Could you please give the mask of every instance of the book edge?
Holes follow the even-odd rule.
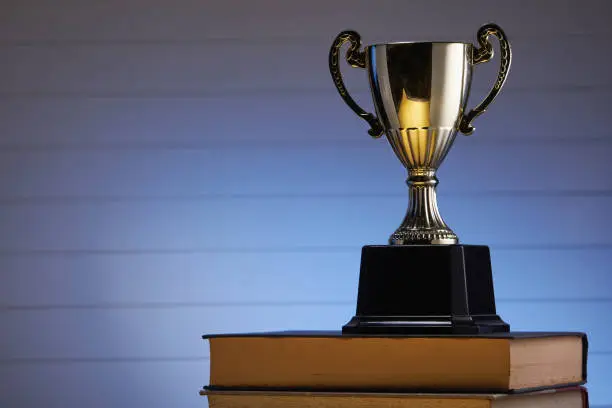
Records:
[[[327,338],[479,338],[502,339],[533,338],[567,336],[575,336],[582,337],[586,343],[587,336],[585,332],[562,331],[544,331],[540,332],[534,331],[514,331],[503,333],[461,334],[442,334],[438,335],[434,334],[420,335],[382,334],[343,334],[339,331],[271,331],[267,332],[227,333],[214,333],[201,335],[203,340],[218,338],[259,338],[263,337],[272,338],[304,337]]]
[[[454,388],[434,389],[405,388],[401,389],[372,388],[364,389],[328,388],[286,387],[241,387],[209,385],[204,386],[200,392],[202,395],[212,393],[257,393],[264,394],[268,393],[315,394],[320,394],[325,395],[329,394],[360,395],[387,395],[392,394],[403,395],[410,394],[435,395],[439,394],[460,395],[502,395],[529,394],[550,391],[560,392],[558,390],[578,389],[583,389],[586,393],[585,381],[575,382],[562,383],[550,386],[531,387],[518,389],[487,389],[483,388],[473,389],[458,389]]]
[[[531,395],[552,394],[556,393],[580,390],[584,399],[588,398],[588,393],[586,388],[581,384],[575,384],[564,386],[535,388],[520,392],[488,392],[458,391],[438,390],[416,391],[408,390],[404,391],[390,390],[382,391],[364,390],[320,390],[289,388],[264,389],[259,388],[204,386],[199,392],[200,396],[215,395],[275,395],[298,396],[349,396],[372,397],[402,397],[409,396],[414,397],[429,398],[433,397],[440,398],[463,398],[486,399],[501,399],[521,395]]]

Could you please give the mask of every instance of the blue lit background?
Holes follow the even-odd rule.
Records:
[[[365,123],[352,114],[337,95],[327,71],[327,52],[336,33],[349,27],[360,32],[365,43],[401,40],[472,40],[479,26],[493,19],[505,29],[513,45],[514,63],[505,89],[486,114],[477,119],[474,137],[459,137],[440,170],[439,200],[442,214],[464,243],[491,246],[498,311],[514,330],[581,330],[590,334],[589,387],[591,406],[612,406],[611,277],[612,146],[608,121],[612,84],[609,76],[612,5],[604,1],[449,2],[445,1],[326,2],[153,0],[71,1],[20,0],[0,3],[0,346],[0,407],[189,407],[206,406],[196,391],[208,381],[208,348],[199,335],[213,332],[340,328],[354,313],[361,245],[384,243],[404,215],[407,197],[403,170],[385,140],[369,140]],[[365,72],[344,67],[346,82],[357,100],[367,106],[369,97]],[[497,66],[476,67],[472,107],[493,81]]]

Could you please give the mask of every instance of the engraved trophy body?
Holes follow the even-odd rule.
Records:
[[[408,171],[409,206],[401,225],[390,237],[388,246],[367,246],[363,248],[357,309],[357,314],[342,330],[347,332],[458,333],[508,331],[509,327],[495,313],[489,251],[486,246],[460,245],[457,235],[447,226],[438,209],[436,195],[436,171],[451,148],[458,131],[467,135],[473,133],[472,120],[486,109],[499,92],[505,81],[511,63],[511,49],[503,31],[496,24],[486,24],[476,34],[480,46],[459,42],[404,42],[370,45],[361,50],[360,35],[353,31],[344,31],[336,37],[329,54],[330,71],[338,92],[351,109],[370,124],[369,134],[375,138],[385,135],[395,154]],[[488,39],[492,34],[498,38],[500,46],[500,69],[494,85],[483,101],[466,114],[466,105],[469,97],[473,67],[493,58],[493,48]],[[376,115],[364,111],[349,95],[343,82],[339,66],[340,48],[348,42],[349,46],[345,57],[350,66],[367,69]]]

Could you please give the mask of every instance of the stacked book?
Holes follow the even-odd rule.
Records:
[[[583,333],[524,333],[516,332],[469,336],[344,335],[338,332],[272,332],[267,333],[214,335],[204,336],[210,345],[210,383],[199,392],[207,397],[211,408],[376,408],[483,408],[487,407],[510,408],[526,407],[559,408],[588,408],[587,392],[583,385],[586,381],[587,339]]]

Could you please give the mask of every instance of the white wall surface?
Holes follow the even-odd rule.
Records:
[[[473,41],[477,28],[492,20],[503,26],[513,45],[514,61],[506,87],[487,113],[477,119],[474,137],[459,137],[440,171],[439,200],[443,216],[464,242],[491,246],[498,311],[514,330],[581,330],[590,334],[589,385],[591,406],[612,406],[612,237],[612,140],[610,132],[612,5],[609,1],[406,1],[88,0],[5,0],[0,3],[0,395],[0,407],[205,407],[197,392],[208,380],[208,348],[200,338],[203,333],[297,329],[339,329],[354,313],[361,245],[382,244],[402,219],[407,201],[403,170],[384,140],[369,140],[364,123],[350,112],[336,93],[327,69],[327,54],[334,36],[347,27],[359,31],[365,43],[411,40]],[[370,107],[365,73],[345,67],[345,80],[359,102]],[[492,83],[496,65],[476,67],[472,107]]]

